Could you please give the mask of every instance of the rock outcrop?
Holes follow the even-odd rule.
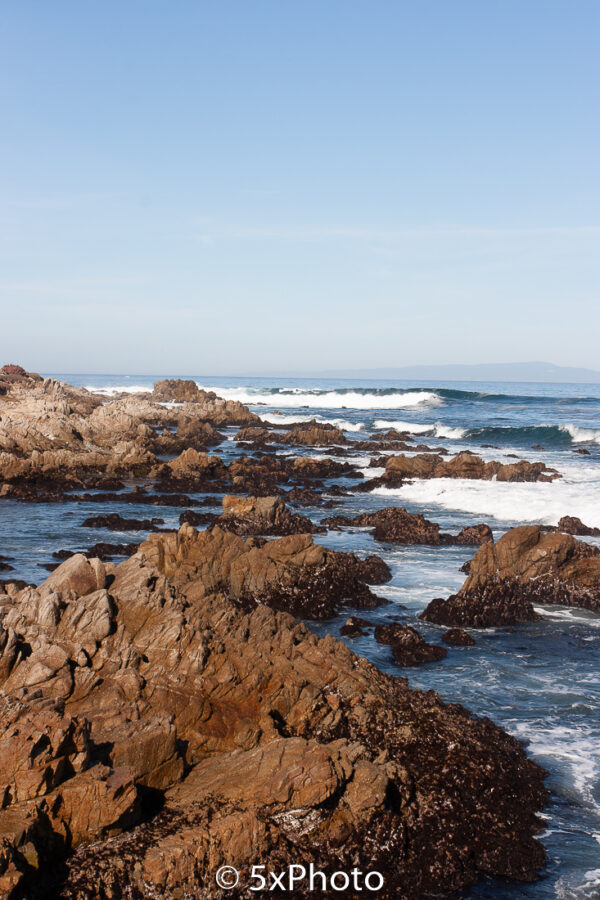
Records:
[[[160,464],[156,454],[195,453],[220,442],[223,436],[215,429],[220,426],[261,423],[259,419],[240,403],[224,400],[202,390],[176,408],[169,408],[148,394],[127,395],[114,399],[95,395],[82,388],[74,388],[53,379],[7,374],[6,378],[15,378],[3,402],[0,420],[0,496],[31,500],[39,496],[46,499],[50,485],[55,494],[90,484],[92,478],[122,476],[130,478],[149,477]]]
[[[578,517],[564,516],[559,521],[556,527],[549,527],[545,530],[562,532],[576,536],[600,536],[600,529],[585,525]]]
[[[530,880],[543,863],[544,852],[533,836],[541,824],[535,815],[547,798],[541,769],[527,760],[521,745],[487,720],[475,719],[462,707],[445,705],[434,692],[412,691],[404,680],[385,675],[332,638],[319,639],[289,616],[259,604],[246,611],[222,594],[223,586],[235,596],[287,581],[290,568],[297,583],[298,562],[326,564],[328,552],[314,546],[309,536],[284,538],[261,547],[224,532],[198,535],[186,526],[175,536],[154,536],[118,568],[72,556],[41,587],[0,593],[0,783],[0,885],[5,896],[89,900],[113,897],[219,897],[213,878],[220,865],[231,864],[242,871],[238,897],[247,891],[249,868],[264,859],[274,871],[299,860],[329,872],[354,868],[385,873],[380,898],[403,900],[453,892],[489,875]]]
[[[252,609],[261,604],[307,618],[331,618],[346,606],[365,609],[375,608],[382,603],[367,586],[388,581],[392,573],[382,560],[374,556],[361,559],[352,554],[335,552],[313,543],[311,534],[296,534],[267,542],[254,538],[245,539],[216,526],[200,533],[188,525],[183,525],[177,533],[150,536],[140,547],[140,551],[162,572],[176,584],[194,584],[188,589],[198,598],[220,591],[242,609]]]
[[[385,463],[385,474],[380,478],[370,480],[358,489],[371,489],[378,486],[399,487],[405,482],[412,479],[451,478],[491,480],[506,482],[549,482],[561,477],[557,470],[547,467],[544,463],[521,460],[515,463],[502,463],[498,461],[485,461],[471,452],[465,451],[449,459],[444,459],[441,455],[433,453],[420,453],[410,457],[403,455],[389,456]]]
[[[405,667],[418,665],[438,661],[446,657],[448,650],[438,645],[431,645],[422,638],[418,631],[410,626],[395,623],[391,625],[378,625],[375,629],[374,636],[377,641],[391,646],[394,659],[399,666]]]
[[[281,497],[238,497],[227,495],[223,498],[223,512],[218,525],[225,530],[230,530],[239,535],[256,535],[279,536],[323,532],[327,530],[314,524],[306,517],[290,512]]]
[[[425,620],[445,625],[483,627],[514,624],[538,619],[533,605],[554,604],[581,607],[600,613],[600,549],[584,543],[567,534],[546,532],[539,526],[522,526],[510,530],[495,544],[484,544],[470,563],[468,576],[458,594],[446,599],[434,599],[421,616]]]
[[[494,539],[490,527],[484,524],[464,527],[457,535],[442,533],[439,525],[426,519],[420,514],[409,513],[405,508],[389,507],[370,513],[363,513],[351,518],[343,515],[323,519],[322,524],[331,527],[373,527],[372,533],[376,541],[405,544],[448,545],[479,545]]]

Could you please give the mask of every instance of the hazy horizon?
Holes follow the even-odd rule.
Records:
[[[278,379],[290,380],[391,381],[420,382],[425,383],[444,382],[551,383],[600,384],[600,371],[588,369],[557,366],[551,363],[534,362],[521,364],[491,363],[457,366],[450,365],[402,367],[384,367],[376,369],[292,371],[292,370],[218,373],[206,371],[193,373],[189,371],[103,372],[58,372],[42,371],[41,374],[57,377],[84,377],[161,378],[165,377],[182,378]]]

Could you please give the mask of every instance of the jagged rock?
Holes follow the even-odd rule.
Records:
[[[173,379],[165,379],[154,383],[153,392],[155,398],[167,402],[197,402],[201,396],[201,392],[197,384],[193,380]]]
[[[534,604],[555,604],[581,607],[600,612],[600,549],[576,540],[573,536],[561,533],[548,533],[538,526],[523,526],[509,530],[496,544],[484,544],[471,561],[468,577],[457,595],[432,601],[421,616],[425,620],[445,625],[483,627],[514,624],[539,619],[534,610]]]
[[[341,607],[349,605],[358,608],[374,608],[382,602],[372,593],[367,584],[390,579],[391,572],[384,562],[374,556],[362,561],[352,554],[338,553],[314,544],[310,534],[299,534],[264,543],[251,538],[245,540],[216,526],[207,531],[199,532],[184,524],[176,534],[152,535],[140,547],[140,553],[175,583],[192,583],[194,593],[198,598],[220,590],[243,609],[252,609],[259,603],[309,618],[328,618],[337,614]]]
[[[260,420],[240,403],[224,400],[201,390],[193,401],[171,409],[148,394],[134,394],[111,398],[99,397],[82,388],[74,388],[52,379],[40,380],[28,375],[25,383],[19,380],[24,376],[4,375],[4,379],[18,379],[11,386],[10,403],[4,404],[0,425],[0,482],[4,482],[0,496],[29,500],[48,497],[50,485],[53,491],[51,499],[61,500],[60,491],[81,487],[93,477],[110,481],[114,476],[147,477],[157,469],[158,461],[155,455],[176,453],[188,448],[195,451],[220,442],[221,437],[214,426],[238,424],[247,425],[260,424]]]
[[[106,583],[106,569],[103,563],[98,559],[88,559],[84,554],[75,554],[64,563],[43,583],[47,592],[63,592],[69,590],[81,596],[103,589]]]
[[[600,529],[585,525],[578,517],[564,516],[559,521],[555,529],[547,529],[570,534],[576,536],[600,536]]]
[[[223,529],[232,531],[240,535],[260,535],[281,536],[295,534],[324,532],[326,530],[315,525],[307,518],[290,512],[280,497],[237,497],[226,495],[223,499],[223,512],[218,524]]]
[[[295,445],[320,446],[342,445],[347,442],[342,430],[332,425],[324,423],[320,423],[314,419],[308,422],[305,422],[294,425],[289,431],[280,437],[280,442]]]
[[[533,834],[542,826],[534,814],[547,799],[540,768],[527,760],[520,744],[486,719],[476,719],[458,705],[446,706],[434,692],[412,691],[404,680],[385,675],[330,636],[321,640],[289,616],[260,605],[246,613],[214,589],[227,567],[230,587],[248,580],[254,588],[284,581],[292,559],[323,558],[308,536],[284,538],[259,548],[233,534],[197,533],[186,527],[175,536],[154,536],[131,558],[112,569],[110,587],[79,597],[69,587],[64,593],[47,584],[2,597],[0,605],[0,746],[8,759],[0,818],[0,884],[32,900],[53,895],[67,900],[115,896],[214,896],[213,873],[224,863],[243,870],[265,858],[275,872],[300,859],[328,872],[358,868],[385,872],[385,888],[378,894],[387,900],[459,891],[484,875],[531,880],[545,857]],[[38,656],[35,689],[22,692]],[[239,557],[252,554],[258,568],[239,566]],[[52,576],[63,584],[70,559]],[[219,552],[208,554],[205,541],[218,541]]]
[[[377,641],[391,646],[395,662],[400,666],[407,667],[442,660],[447,654],[446,649],[440,646],[428,644],[415,629],[410,626],[395,623],[391,625],[378,625],[375,629],[374,636]]]

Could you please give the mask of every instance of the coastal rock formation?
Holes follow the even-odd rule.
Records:
[[[445,625],[483,627],[514,624],[539,619],[533,605],[554,604],[581,607],[600,613],[600,549],[576,540],[573,536],[562,533],[549,533],[539,526],[522,526],[510,530],[495,544],[485,544],[477,552],[470,564],[468,577],[457,595],[432,601],[421,616],[425,620]]]
[[[382,559],[373,556],[363,560],[351,554],[339,553],[314,544],[311,534],[297,534],[267,542],[251,538],[245,539],[216,526],[201,533],[184,524],[176,534],[152,535],[140,546],[140,551],[162,572],[176,584],[192,582],[194,594],[198,598],[220,591],[241,608],[250,609],[262,604],[308,618],[331,618],[344,606],[369,609],[382,603],[366,585],[388,580],[392,574]]]
[[[404,455],[389,456],[385,464],[385,474],[379,478],[368,481],[358,490],[370,490],[376,486],[399,487],[407,480],[414,479],[449,478],[495,480],[505,482],[549,482],[561,477],[557,470],[547,467],[543,462],[531,462],[523,460],[507,464],[496,461],[485,461],[471,452],[464,451],[446,461],[440,454],[426,453],[408,457]]]
[[[374,636],[377,641],[391,646],[395,662],[400,666],[405,667],[423,664],[438,661],[446,657],[448,651],[441,646],[428,644],[415,629],[410,626],[395,623],[391,625],[378,625],[375,629]]]
[[[152,395],[153,399],[162,402],[175,402],[184,404],[191,403],[197,410],[197,417],[216,426],[233,425],[245,426],[262,424],[260,418],[249,411],[247,407],[238,401],[223,399],[213,392],[208,392],[199,388],[194,381],[177,379],[173,380],[166,379],[155,383]]]
[[[156,454],[194,452],[219,442],[222,438],[214,426],[255,424],[261,421],[240,403],[221,399],[210,393],[198,391],[193,402],[188,401],[171,410],[148,394],[122,396],[116,399],[95,395],[82,388],[74,388],[50,378],[7,376],[21,379],[11,384],[10,393],[3,398],[0,420],[0,496],[33,499],[38,495],[46,496],[50,485],[55,494],[89,484],[92,477],[147,477],[159,466]]]
[[[342,430],[332,425],[311,420],[311,421],[294,425],[288,432],[281,436],[281,442],[294,445],[321,446],[342,445],[346,443],[346,439]]]
[[[326,530],[315,525],[306,517],[291,513],[280,497],[237,497],[226,495],[223,499],[223,511],[219,524],[222,529],[234,531],[237,535],[258,535],[283,536],[292,534],[315,533]]]
[[[4,892],[34,900],[51,895],[67,900],[122,896],[217,897],[213,876],[222,863],[240,868],[245,891],[250,866],[265,859],[274,871],[300,859],[328,872],[358,868],[386,873],[381,898],[403,900],[456,891],[487,875],[530,880],[544,861],[544,852],[533,836],[541,824],[535,814],[547,799],[542,770],[528,761],[520,744],[486,719],[476,719],[459,706],[446,706],[435,693],[411,690],[405,681],[382,673],[332,638],[319,639],[288,615],[259,604],[246,612],[220,592],[224,586],[233,596],[287,582],[289,569],[326,565],[330,552],[314,546],[309,536],[294,536],[260,546],[223,532],[197,534],[186,525],[177,535],[152,536],[133,557],[116,567],[78,557],[65,561],[41,587],[0,593],[0,749],[3,761],[0,819],[0,884]]]
[[[564,516],[559,521],[556,527],[548,527],[547,530],[552,531],[556,531],[577,536],[600,536],[600,529],[585,525],[578,517]]]
[[[354,517],[341,516],[329,517],[322,520],[322,524],[332,527],[344,526],[373,527],[372,534],[376,540],[389,543],[440,545],[477,545],[494,540],[490,527],[484,524],[463,527],[457,536],[441,533],[439,524],[427,520],[420,514],[411,514],[404,508],[388,507],[375,512],[360,514]]]

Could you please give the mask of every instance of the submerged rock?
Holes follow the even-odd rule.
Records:
[[[89,517],[82,522],[82,527],[91,528],[103,528],[115,531],[165,531],[158,526],[164,525],[164,519],[156,517],[142,520],[123,518],[118,512]]]
[[[344,636],[354,637],[364,635],[365,633],[364,628],[372,626],[368,620],[355,616],[351,616],[340,629],[340,634]]]
[[[410,626],[395,623],[391,625],[378,625],[375,629],[374,636],[377,641],[391,646],[395,662],[400,666],[406,667],[438,661],[446,657],[448,651],[441,646],[428,644],[421,636],[418,631]]]
[[[475,645],[475,641],[472,636],[462,629],[460,628],[451,628],[450,630],[446,631],[442,637],[444,642],[454,646],[471,646]]]

